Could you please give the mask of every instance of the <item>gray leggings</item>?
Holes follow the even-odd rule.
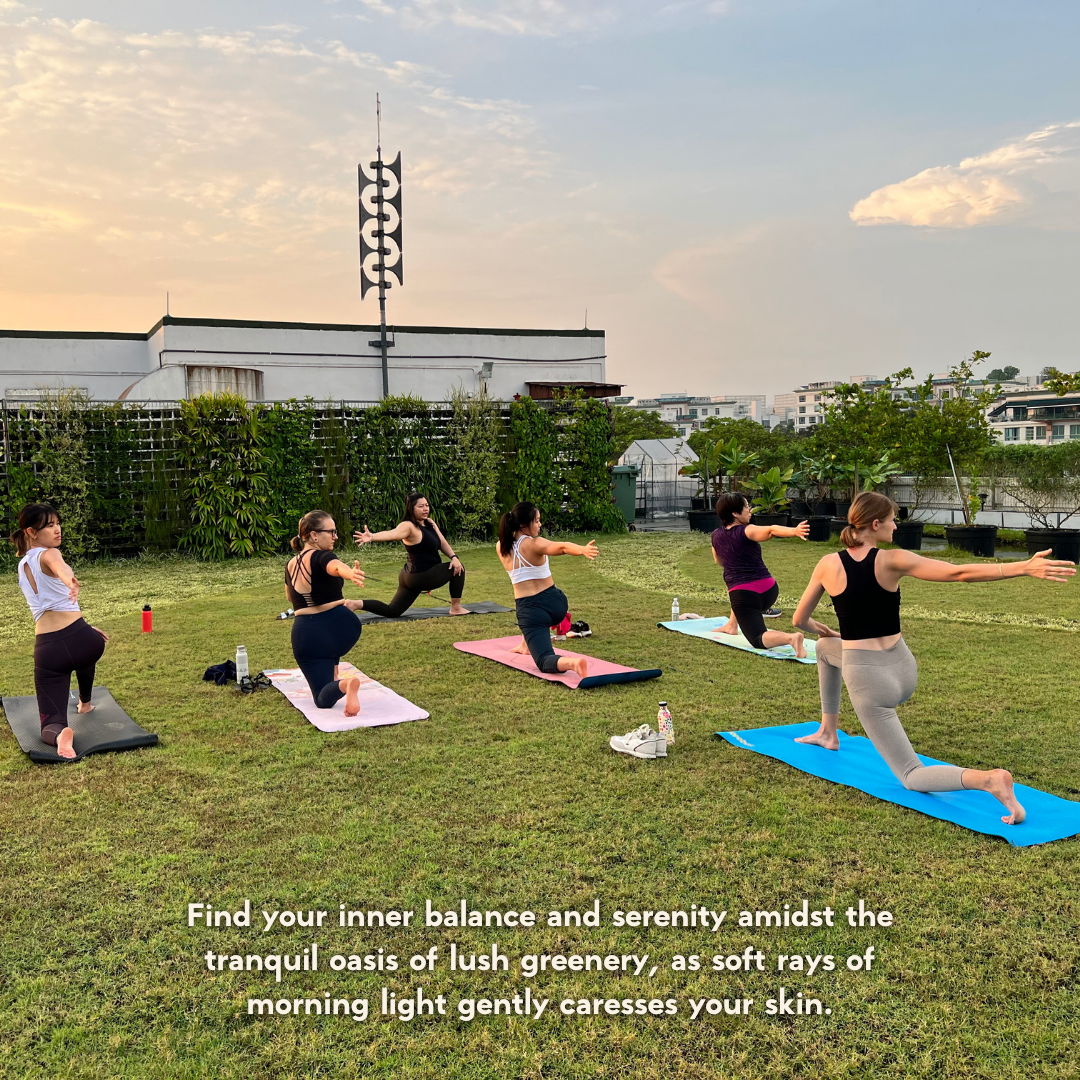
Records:
[[[917,685],[917,667],[915,659],[903,639],[887,650],[843,649],[840,638],[819,638],[816,644],[822,714],[836,714],[840,711],[841,683],[846,685],[853,709],[873,745],[906,789],[923,792],[938,792],[963,790],[961,779],[964,769],[951,765],[924,766],[917,757],[897,715],[896,706],[912,697]]]

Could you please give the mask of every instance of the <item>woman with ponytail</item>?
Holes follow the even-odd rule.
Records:
[[[288,599],[295,612],[291,638],[295,658],[309,685],[316,707],[329,710],[344,696],[346,717],[359,714],[359,677],[338,679],[337,667],[341,658],[355,646],[361,635],[361,624],[353,613],[362,607],[362,601],[343,599],[343,581],[348,580],[362,589],[365,576],[355,561],[352,568],[335,557],[333,549],[339,533],[330,514],[316,510],[305,515],[298,524],[298,534],[289,543],[296,554],[286,566],[286,588]]]
[[[1048,549],[1023,562],[956,565],[901,549],[879,550],[878,544],[892,541],[897,505],[879,493],[863,492],[853,500],[841,538],[846,550],[821,558],[793,616],[796,627],[819,636],[817,653],[822,719],[818,732],[795,740],[837,751],[841,683],[846,684],[851,704],[868,737],[905,788],[922,792],[941,792],[974,789],[989,792],[1009,811],[1001,820],[1008,825],[1023,822],[1026,813],[1015,797],[1011,773],[1003,768],[985,771],[946,765],[923,765],[918,759],[898,718],[896,706],[910,698],[917,686],[917,664],[901,635],[899,581],[906,576],[933,582],[992,582],[1025,575],[1063,583],[1076,573],[1073,563],[1047,559]],[[832,599],[840,627],[839,634],[811,616],[826,591]]]
[[[587,661],[580,657],[574,658],[557,656],[551,643],[550,628],[563,620],[569,610],[565,593],[555,587],[548,560],[549,556],[566,555],[583,556],[591,560],[599,554],[594,540],[583,546],[568,542],[552,542],[539,537],[542,525],[539,509],[530,502],[519,502],[500,519],[497,553],[513,584],[518,625],[523,632],[523,642],[513,651],[530,653],[538,669],[548,674],[571,670],[583,678],[587,676]]]
[[[19,584],[35,620],[34,676],[43,742],[56,747],[59,756],[68,760],[77,757],[73,746],[74,732],[67,722],[71,675],[76,674],[79,692],[78,712],[85,715],[94,709],[91,699],[96,664],[103,654],[108,636],[84,621],[78,603],[80,584],[60,552],[62,532],[57,510],[46,502],[24,505],[18,516],[18,527],[10,537],[20,557],[17,570]]]

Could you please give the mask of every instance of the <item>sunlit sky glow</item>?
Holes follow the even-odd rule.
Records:
[[[391,322],[467,326],[576,327],[588,322],[608,331],[609,377],[639,396],[671,391],[773,393],[807,380],[896,370],[938,371],[978,347],[1025,373],[1080,366],[1075,328],[1080,247],[1080,7],[1068,2],[867,4],[864,0],[683,0],[395,0],[23,3],[0,0],[0,327],[145,331],[163,312],[168,290],[173,315],[353,323],[378,319],[374,294],[359,302],[354,167],[373,156],[375,91],[384,99],[383,147],[405,160],[405,288],[390,295]]]

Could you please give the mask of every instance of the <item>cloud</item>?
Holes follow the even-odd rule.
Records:
[[[726,0],[686,0],[659,6],[651,0],[493,0],[359,0],[372,13],[395,19],[406,29],[426,31],[445,24],[509,36],[535,36],[554,37],[568,34],[595,33],[617,28],[649,29],[667,24],[713,18],[726,13],[729,6]]]
[[[1043,128],[988,153],[962,160],[958,165],[934,166],[902,181],[878,189],[856,204],[848,216],[858,225],[900,224],[950,228],[965,228],[1014,220],[1037,209],[1050,195],[1043,180],[1060,162],[1076,157],[1080,148],[1080,120]]]

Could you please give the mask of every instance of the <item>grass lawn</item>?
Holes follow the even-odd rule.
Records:
[[[93,566],[82,573],[86,614],[113,636],[98,675],[137,721],[160,735],[159,747],[54,768],[30,765],[5,727],[0,732],[0,813],[5,824],[0,896],[0,1077],[327,1077],[486,1078],[1077,1077],[1080,840],[1022,850],[817,779],[714,738],[713,731],[816,719],[815,668],[766,660],[655,629],[678,594],[684,610],[720,615],[719,578],[704,537],[643,535],[601,539],[602,560],[556,559],[555,579],[596,633],[581,650],[619,663],[664,669],[661,681],[573,692],[452,650],[452,641],[514,633],[512,614],[367,627],[350,660],[432,713],[428,722],[321,735],[274,690],[248,696],[201,681],[202,671],[246,644],[254,667],[292,666],[279,560],[206,567],[175,559]],[[1009,766],[1020,782],[1078,799],[1076,673],[1080,654],[1080,588],[1025,580],[992,585],[904,584],[905,635],[920,664],[919,692],[900,712],[917,750],[967,767]],[[322,954],[399,955],[404,970],[394,972],[286,973],[207,972],[202,953],[297,954],[314,941]],[[382,986],[400,996],[505,997],[524,991],[552,1000],[544,1017],[380,1018],[376,999]],[[477,909],[584,909],[601,900],[600,928],[424,929],[424,903],[454,909],[464,897]],[[892,928],[739,928],[734,913],[801,905],[816,909],[857,904],[894,913]],[[10,573],[0,589],[1,692],[32,692],[32,627]],[[658,697],[670,701],[679,740],[665,761],[638,761],[610,752],[607,737],[655,719]],[[517,958],[535,953],[649,954],[643,974],[550,971],[526,979]],[[324,997],[369,998],[374,1012],[364,1024],[339,1016],[251,1017],[246,999]],[[615,909],[689,909],[692,904],[732,912],[721,930],[612,927]],[[561,1016],[563,998],[677,998],[677,1016]],[[797,597],[824,546],[778,540],[765,550],[784,597]],[[490,548],[466,548],[467,599],[511,602],[508,581]],[[338,928],[339,902],[354,910],[416,909],[411,930]],[[189,901],[232,910],[248,898],[254,911],[251,929],[186,927]],[[488,952],[493,941],[510,957],[510,973],[450,973],[447,951]],[[822,1000],[831,1016],[766,1016],[763,1004],[783,987]],[[329,909],[330,926],[261,931],[261,909]],[[388,598],[400,556],[367,550],[371,596]],[[755,998],[750,1015],[690,1015],[688,998]],[[836,955],[837,972],[777,973],[777,954]],[[711,956],[740,954],[750,945],[767,956],[766,972],[711,971]],[[409,972],[406,959],[439,945],[436,971]],[[871,971],[849,973],[842,960],[875,946]],[[155,606],[155,633],[141,635],[138,612],[147,597]],[[704,971],[672,971],[674,954],[700,954]],[[842,727],[862,733],[845,700]]]

